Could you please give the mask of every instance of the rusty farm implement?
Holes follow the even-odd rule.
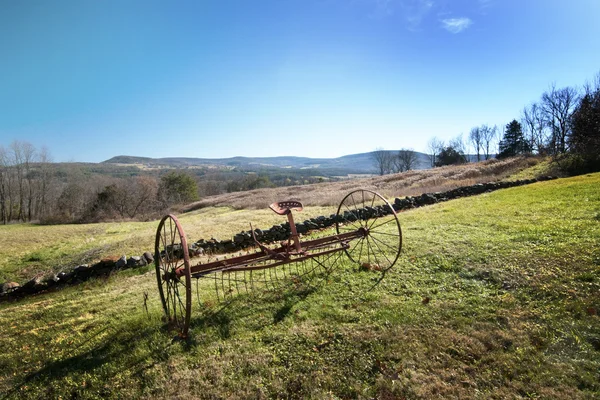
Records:
[[[255,287],[274,288],[285,282],[294,282],[308,275],[330,271],[343,252],[353,262],[364,268],[381,273],[380,280],[396,262],[400,254],[402,243],[401,227],[395,211],[388,201],[377,193],[369,190],[355,190],[344,197],[333,217],[336,232],[326,236],[305,240],[298,234],[293,217],[293,211],[302,211],[302,203],[295,201],[285,201],[271,204],[270,208],[276,213],[288,217],[289,231],[287,239],[275,244],[260,243],[252,229],[253,249],[243,254],[226,256],[217,258],[213,255],[201,255],[190,249],[183,229],[176,216],[166,215],[160,222],[156,233],[155,250],[155,264],[159,293],[166,318],[182,337],[187,337],[190,324],[192,301],[192,278],[213,280],[217,296],[227,296],[237,292],[252,291]]]

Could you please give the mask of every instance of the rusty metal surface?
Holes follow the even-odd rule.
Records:
[[[186,236],[177,218],[169,214],[162,218],[157,229],[155,244],[155,266],[160,296],[168,323],[179,330],[180,336],[186,337],[189,327],[191,308],[191,279],[190,262]],[[178,269],[184,272],[177,275]]]
[[[258,250],[252,253],[198,263],[191,265],[187,241],[182,227],[175,216],[167,215],[160,221],[155,240],[155,264],[160,296],[168,322],[179,330],[179,336],[186,337],[189,329],[191,309],[191,278],[203,278],[213,276],[218,298],[220,291],[225,296],[236,291],[240,293],[240,287],[248,292],[257,283],[268,289],[269,285],[274,288],[280,279],[276,267],[282,267],[284,281],[290,279],[294,280],[317,271],[328,271],[339,258],[339,254],[346,254],[350,260],[362,266],[368,265],[370,270],[380,272],[382,279],[387,270],[397,262],[402,246],[402,235],[397,215],[389,203],[378,193],[367,190],[355,190],[347,195],[338,206],[337,214],[336,234],[314,239],[302,241],[296,230],[292,211],[302,211],[302,203],[295,201],[273,202],[269,207],[278,214],[287,216],[291,234],[277,246],[268,246],[258,241],[251,226],[252,237]],[[295,272],[288,270],[287,277],[285,265],[302,265],[302,272],[297,266]],[[306,269],[306,262],[313,263]]]
[[[272,203],[269,207],[276,213],[280,215],[285,215],[291,213],[292,210],[297,211],[302,211],[303,206],[300,202],[296,201],[288,200],[289,201],[284,201]]]

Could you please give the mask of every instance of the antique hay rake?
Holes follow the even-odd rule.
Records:
[[[295,225],[292,211],[302,211],[302,203],[295,201],[287,201],[270,204],[270,208],[277,214],[287,216],[290,231],[286,241],[269,245],[259,242],[251,226],[254,248],[250,252],[214,260],[214,256],[202,255],[188,247],[186,236],[178,219],[172,215],[164,216],[158,226],[155,243],[155,266],[159,292],[165,315],[170,325],[179,331],[180,337],[187,337],[190,324],[192,297],[191,293],[192,279],[208,278],[214,280],[215,289],[218,297],[251,290],[258,286],[268,289],[277,287],[283,282],[294,283],[317,272],[331,271],[343,251],[351,261],[366,269],[379,272],[381,280],[398,259],[402,245],[401,227],[395,211],[385,198],[373,191],[360,189],[347,194],[340,204],[335,215],[335,234],[302,241]],[[198,286],[196,290],[199,299]]]

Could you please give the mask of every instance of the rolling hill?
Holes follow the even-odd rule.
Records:
[[[149,167],[160,167],[181,168],[199,166],[237,167],[243,169],[270,168],[313,169],[317,169],[326,175],[367,174],[375,173],[373,158],[373,151],[334,158],[315,158],[290,156],[268,157],[242,157],[220,158],[187,158],[183,157],[153,158],[121,155],[102,162],[104,164],[137,165],[143,165]],[[426,154],[417,152],[417,164],[415,169],[425,169],[430,168],[429,158]],[[388,150],[392,153],[397,153],[399,150]]]

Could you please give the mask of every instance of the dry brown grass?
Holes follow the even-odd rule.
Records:
[[[185,207],[182,211],[186,212],[210,206],[229,206],[239,209],[262,209],[274,201],[283,200],[299,200],[306,206],[337,206],[344,195],[355,189],[368,189],[376,191],[388,198],[417,195],[427,192],[444,191],[463,186],[506,179],[522,170],[532,167],[542,161],[537,158],[519,157],[505,160],[498,160],[494,159],[481,162],[455,166],[449,166],[426,170],[420,170],[381,176],[316,184],[255,190],[244,192],[237,192],[208,197]]]

